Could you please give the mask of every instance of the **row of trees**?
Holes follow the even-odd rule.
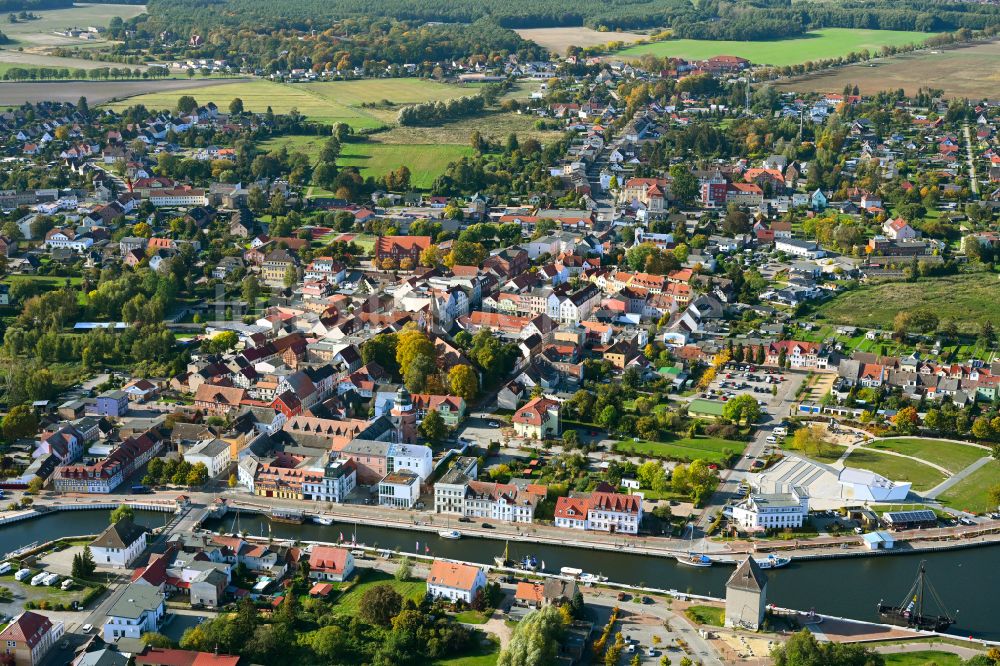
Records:
[[[451,120],[455,120],[480,114],[485,107],[486,102],[482,95],[478,95],[452,99],[447,101],[437,101],[405,106],[400,109],[397,118],[398,123],[403,126],[419,126],[438,125]]]

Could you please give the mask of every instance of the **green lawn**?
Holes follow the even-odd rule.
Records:
[[[916,457],[928,462],[941,466],[953,473],[957,473],[982,457],[990,455],[990,451],[968,445],[926,438],[908,438],[873,442],[869,446],[874,449],[887,450]]]
[[[416,603],[423,599],[426,593],[426,582],[421,580],[414,580],[401,582],[384,572],[369,570],[356,581],[338,598],[334,607],[334,612],[343,615],[357,615],[363,594],[368,588],[381,584],[388,584],[406,599],[413,599]]]
[[[428,101],[442,100],[475,94],[475,89],[420,79],[407,78],[292,84],[284,84],[261,80],[141,95],[108,105],[118,110],[140,103],[152,109],[173,108],[181,95],[190,94],[202,105],[213,100],[224,112],[232,99],[239,97],[248,111],[263,112],[270,106],[275,113],[289,113],[293,108],[311,120],[332,124],[339,122],[347,123],[356,129],[376,128],[393,123],[399,105]],[[361,108],[363,103],[380,103],[387,101],[387,106]]]
[[[481,646],[475,653],[467,656],[454,657],[440,660],[434,662],[434,666],[494,666],[497,662],[499,651],[499,647],[496,642],[490,641],[488,645]]]
[[[713,606],[699,605],[693,605],[686,609],[684,612],[687,617],[698,624],[705,625],[723,627],[725,618],[725,609]]]
[[[864,469],[877,473],[893,481],[908,481],[912,483],[912,489],[916,491],[928,490],[945,480],[945,475],[938,470],[927,465],[910,459],[887,455],[863,448],[854,450],[845,462],[847,466]]]
[[[722,415],[725,403],[717,400],[709,400],[700,398],[696,398],[690,402],[688,410],[689,414],[697,416],[703,415],[718,416]]]
[[[472,146],[453,144],[388,144],[375,140],[352,142],[343,145],[341,154],[337,161],[338,165],[358,167],[363,176],[381,176],[404,165],[411,170],[411,183],[415,188],[428,189],[437,177],[442,174],[449,163],[473,154]],[[315,159],[326,140],[326,136],[285,136],[273,138],[261,144],[262,149],[272,151],[285,147],[289,152],[298,151],[304,153]],[[324,193],[313,191],[312,196],[318,196]]]
[[[886,666],[960,666],[963,662],[962,658],[952,653],[936,650],[928,650],[908,653],[892,654],[887,654],[883,655]]]
[[[726,449],[739,453],[747,446],[745,442],[727,440],[710,437],[698,437],[694,439],[684,438],[666,442],[641,441],[637,442],[629,440],[617,443],[616,450],[621,453],[655,456],[680,460],[692,460],[699,459],[718,464],[726,463],[726,457],[722,454]]]
[[[937,499],[944,504],[956,509],[979,513],[996,510],[997,506],[989,502],[988,493],[990,488],[1000,483],[1000,462],[992,461],[974,472],[941,495]]]
[[[474,610],[468,610],[455,614],[455,620],[461,623],[478,625],[487,623],[488,618],[484,613]]]
[[[746,58],[755,63],[781,66],[842,56],[865,49],[874,51],[885,45],[901,45],[922,42],[928,37],[927,33],[905,31],[828,28],[810,32],[802,37],[770,41],[724,41],[683,39],[662,41],[634,46],[619,52],[618,56],[639,56],[650,53],[660,57],[672,56],[690,59],[704,59],[719,55],[731,55]]]
[[[869,328],[891,329],[895,315],[900,311],[924,307],[933,311],[941,321],[953,319],[960,331],[977,334],[981,321],[988,318],[996,327],[1000,327],[1000,308],[995,307],[1000,289],[1000,278],[993,274],[982,272],[922,279],[915,282],[890,282],[866,286],[841,294],[819,308],[817,314],[837,324],[846,324]]]
[[[430,188],[436,178],[442,174],[449,163],[474,154],[471,146],[452,144],[422,145],[412,144],[408,145],[386,144],[371,141],[363,143],[347,143],[338,161],[338,165],[358,167],[362,176],[381,176],[404,165],[408,167],[411,173],[411,183],[414,187],[422,189]]]

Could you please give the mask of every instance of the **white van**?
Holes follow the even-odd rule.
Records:
[[[776,437],[777,436],[783,437],[787,435],[787,428],[781,426],[774,428],[773,433]]]
[[[23,581],[31,576],[31,570],[27,568],[23,568],[18,571],[14,576],[15,580],[19,581]]]
[[[776,444],[777,440],[775,436],[771,435],[766,438],[766,443],[771,444]]]
[[[0,563],[0,575],[4,575],[10,572],[12,568],[11,564],[7,562],[2,562],[4,563]]]

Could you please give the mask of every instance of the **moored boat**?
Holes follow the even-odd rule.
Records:
[[[462,535],[458,530],[443,530],[438,532],[438,533],[441,538],[453,540],[460,539]]]
[[[949,614],[937,593],[926,577],[925,561],[921,561],[916,579],[901,603],[897,605],[890,605],[878,602],[877,610],[881,620],[886,623],[921,630],[943,632],[955,623],[955,619]],[[935,606],[936,612],[928,609],[929,604]]]
[[[780,557],[772,553],[766,559],[756,559],[755,561],[760,568],[765,570],[768,569],[776,569],[784,567],[791,563],[792,559],[788,557]]]
[[[289,509],[273,509],[270,514],[270,519],[275,522],[295,524],[301,524],[305,522],[304,514],[300,511]]]
[[[695,567],[708,567],[712,566],[713,562],[707,555],[694,553],[690,553],[685,556],[677,555],[676,558],[677,562],[684,565]]]
[[[321,525],[328,526],[333,524],[333,518],[329,517],[319,516],[313,516],[311,519],[313,523]]]
[[[583,574],[583,570],[578,568],[570,567],[561,567],[560,572],[561,575],[566,576],[573,578],[577,578]]]

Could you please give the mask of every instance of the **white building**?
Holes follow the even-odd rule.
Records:
[[[781,239],[775,238],[775,250],[789,255],[807,258],[808,259],[817,259],[825,256],[825,251],[820,248],[818,244],[812,241],[799,240],[795,239]]]
[[[420,494],[420,484],[421,478],[409,470],[403,470],[389,473],[379,481],[378,487],[379,495],[379,505],[397,508],[412,508],[419,498]]]
[[[733,505],[729,511],[732,519],[741,530],[749,532],[789,528],[800,528],[808,516],[808,495],[801,487],[795,486],[787,493],[752,493],[740,503]]]
[[[128,567],[145,549],[147,544],[147,529],[134,523],[127,517],[107,527],[94,541],[89,544],[95,562],[99,565],[120,568]]]
[[[184,460],[192,464],[202,463],[206,466],[210,478],[215,478],[227,470],[231,461],[231,452],[229,444],[216,438],[201,441],[183,454]]]
[[[640,496],[615,493],[595,492],[587,497],[561,497],[557,500],[554,516],[555,526],[574,529],[600,531],[614,533],[637,534],[643,514]]]
[[[427,581],[427,592],[433,598],[442,598],[454,601],[459,600],[470,604],[475,597],[478,590],[486,588],[487,582],[486,576],[482,569],[474,566],[440,560],[436,560],[432,566]]]
[[[403,444],[390,444],[388,453],[387,468],[388,473],[403,471],[409,471],[418,476],[421,481],[428,478],[433,470],[433,451],[428,447],[423,445]]]
[[[356,467],[352,461],[335,459],[328,463],[320,474],[307,474],[303,476],[302,485],[302,491],[303,499],[315,501],[343,503],[350,492],[356,487]]]
[[[838,478],[843,498],[863,501],[896,502],[905,500],[909,493],[911,486],[911,482],[894,482],[873,472],[866,470],[846,467],[841,472]]]
[[[157,632],[165,614],[164,596],[156,587],[139,584],[129,584],[122,595],[107,613],[107,619],[103,628],[103,637],[106,642],[112,643],[122,638],[140,638],[143,633]]]

